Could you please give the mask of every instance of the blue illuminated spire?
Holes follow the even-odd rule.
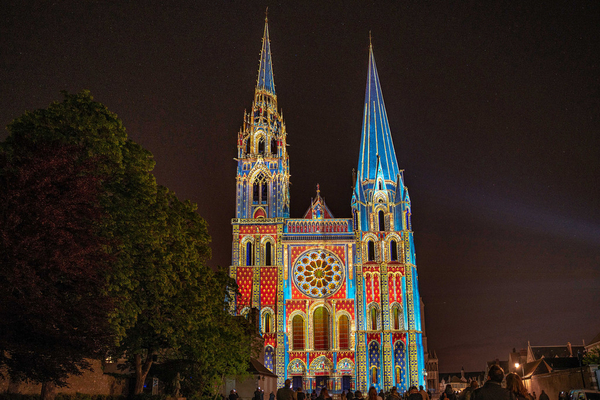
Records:
[[[385,180],[396,181],[399,170],[388,121],[383,97],[373,53],[372,44],[370,44],[368,73],[365,98],[361,144],[358,169],[362,180],[375,180],[377,175],[378,165],[378,155],[381,169]]]
[[[274,83],[272,66],[268,26],[268,19],[265,17],[265,23],[259,67],[256,90],[264,90],[274,95],[275,95],[275,87]]]

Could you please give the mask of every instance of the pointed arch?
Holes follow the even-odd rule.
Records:
[[[292,349],[295,351],[301,351],[305,349],[305,332],[304,334],[305,320],[302,314],[298,314],[292,317]]]
[[[338,328],[338,346],[340,350],[350,350],[350,320],[348,316],[343,313],[338,319],[337,330]]]
[[[316,308],[313,313],[313,346],[315,351],[326,351],[330,349],[330,315],[329,310],[325,307],[321,306]]]
[[[378,219],[379,231],[385,231],[385,215],[383,211],[384,210],[379,210],[378,213]]]
[[[375,244],[373,240],[368,240],[367,243],[367,261],[375,261]]]

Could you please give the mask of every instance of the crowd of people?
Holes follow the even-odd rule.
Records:
[[[506,387],[501,387],[505,377],[504,370],[498,365],[493,365],[488,371],[488,379],[482,387],[478,388],[478,384],[475,380],[457,396],[451,385],[447,385],[445,389],[440,395],[439,400],[537,400],[535,394],[529,394],[522,381],[521,377],[515,373],[509,373],[506,377]],[[340,400],[431,400],[429,393],[422,387],[411,386],[409,390],[401,394],[394,386],[389,392],[377,391],[376,387],[371,387],[365,397],[361,391],[342,391]],[[291,389],[291,380],[287,379],[283,387],[277,390],[276,396],[272,391],[268,400],[333,400],[327,388],[322,388],[318,391],[314,390],[310,393],[305,393],[302,388]],[[253,400],[264,400],[264,391],[257,387]],[[228,400],[239,400],[237,393],[232,389]],[[539,400],[549,400],[543,390]]]

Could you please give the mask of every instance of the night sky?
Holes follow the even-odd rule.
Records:
[[[131,138],[155,154],[157,181],[199,205],[199,213],[208,220],[213,241],[213,266],[228,266],[231,259],[231,219],[235,214],[235,173],[236,139],[245,109],[251,106],[256,80],[265,12],[267,5],[276,91],[287,124],[290,160],[292,217],[302,217],[318,184],[335,217],[350,217],[352,173],[358,162],[370,32],[396,151],[411,196],[420,288],[425,307],[429,347],[437,351],[441,371],[484,370],[486,360],[506,359],[513,347],[589,342],[600,330],[600,55],[600,1],[420,2],[107,1],[35,2],[13,0],[0,3],[0,124],[4,126],[27,110],[39,108],[61,99],[60,90],[75,92],[85,89],[122,119]]]

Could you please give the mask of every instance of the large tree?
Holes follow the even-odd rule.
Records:
[[[58,142],[64,145],[81,147],[83,154],[78,161],[94,160],[96,173],[102,175],[99,203],[105,217],[99,227],[99,234],[110,242],[105,247],[107,254],[113,257],[111,272],[107,278],[107,291],[116,304],[109,317],[116,349],[129,358],[135,368],[136,376],[135,393],[140,393],[146,376],[155,357],[187,359],[207,365],[221,363],[221,360],[203,361],[207,356],[215,358],[216,349],[237,348],[248,342],[251,336],[237,321],[224,312],[225,287],[228,282],[216,275],[205,263],[210,256],[209,238],[206,222],[197,214],[195,204],[179,201],[173,193],[157,184],[151,172],[155,164],[151,154],[129,139],[120,120],[103,105],[94,101],[87,91],[75,95],[65,94],[64,101],[51,104],[48,108],[26,113],[9,125],[10,135],[2,146],[7,155],[32,153],[32,145],[39,147]],[[235,372],[248,360],[249,349],[221,354],[228,362],[229,367],[219,369],[220,373]],[[226,343],[227,337],[235,342]]]
[[[103,213],[98,203],[101,177],[97,174],[93,158],[84,160],[82,147],[52,142],[41,145],[22,138],[22,147],[14,148],[10,153],[0,150],[0,268],[0,366],[4,366],[13,379],[35,381],[43,384],[43,394],[53,385],[64,386],[69,374],[77,375],[90,366],[86,359],[104,355],[111,340],[107,318],[113,304],[106,292],[106,279],[111,259],[104,248],[111,243],[98,235]]]

